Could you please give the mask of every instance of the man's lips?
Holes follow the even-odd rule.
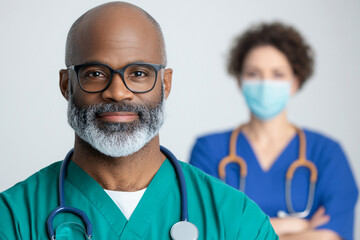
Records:
[[[137,119],[138,118],[138,114],[133,112],[104,112],[106,113],[99,114],[98,117],[102,120],[108,122],[131,122]]]

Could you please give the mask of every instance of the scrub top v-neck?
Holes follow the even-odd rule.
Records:
[[[285,179],[283,176],[283,169],[288,168],[293,161],[297,159],[298,155],[299,138],[296,134],[288,143],[278,156],[269,169],[265,170],[262,168],[250,143],[244,134],[240,132],[237,143],[238,154],[246,161],[248,169],[248,174],[246,181],[245,194],[261,206],[265,212],[271,216],[276,216],[277,212],[277,209],[283,209],[285,202],[285,198],[281,198],[279,194],[276,196],[266,197],[274,194],[274,192],[281,192],[281,195],[284,196],[285,187]],[[239,166],[236,164],[229,164],[226,169],[227,171],[227,175],[226,182],[230,185],[237,189],[239,188]],[[306,190],[300,194],[294,193],[297,200],[294,204],[295,209],[303,209],[307,201],[306,196]],[[306,181],[306,171],[302,170],[304,173],[297,172],[296,178],[293,184],[294,189],[297,189],[298,179],[300,176],[305,175],[303,180]]]
[[[172,185],[176,184],[176,179],[171,175],[176,174],[171,171],[172,167],[170,162],[167,159],[162,165],[152,180],[137,206],[132,215],[128,221],[116,205],[101,187],[98,183],[83,171],[75,164],[71,162],[69,167],[68,182],[73,185],[82,192],[83,196],[89,200],[95,208],[102,217],[102,219],[95,214],[93,218],[89,215],[90,219],[95,219],[95,223],[93,223],[94,232],[101,232],[110,227],[107,232],[113,232],[116,236],[116,238],[127,239],[143,239],[144,236],[149,229],[151,223],[159,212],[163,206],[161,204],[167,193]],[[82,209],[84,204],[81,204],[81,201],[74,200],[70,193],[66,196],[68,197],[67,201],[69,205]],[[180,217],[173,220],[177,221]],[[169,235],[167,231],[165,235]],[[180,208],[177,212],[180,213]]]
[[[140,201],[128,221],[117,206],[97,182],[72,161],[69,165],[64,189],[66,204],[84,211],[92,223],[93,227],[93,240],[114,239],[170,239],[170,228],[180,220],[181,208],[179,187],[174,168],[166,159],[151,181]],[[199,230],[199,240],[206,239],[278,239],[267,217],[254,202],[249,199],[242,193],[228,186],[188,164],[181,162],[181,167],[184,173],[187,189],[189,216],[189,220],[196,225]],[[58,179],[61,162],[57,162],[47,167],[11,188],[0,194],[0,239],[47,239],[46,221],[51,211],[58,206]],[[60,213],[55,218],[53,224],[58,239],[72,239],[72,234],[81,235],[84,224],[77,216],[67,213]]]

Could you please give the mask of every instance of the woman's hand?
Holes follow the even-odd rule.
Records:
[[[324,207],[320,207],[314,214],[310,220],[303,219],[299,218],[290,217],[280,218],[270,218],[271,223],[275,231],[279,236],[284,235],[292,234],[296,234],[304,232],[311,230],[313,230],[322,225],[327,223],[330,219],[330,215],[325,215],[325,209]]]
[[[283,235],[292,234],[303,232],[309,229],[310,227],[310,221],[309,221],[305,219],[290,217],[286,217],[282,218],[270,218],[270,221],[275,231],[279,236]]]
[[[320,207],[314,214],[310,220],[310,224],[309,225],[310,229],[314,229],[320,226],[325,224],[330,221],[330,217],[329,215],[325,215],[325,209],[324,207]]]

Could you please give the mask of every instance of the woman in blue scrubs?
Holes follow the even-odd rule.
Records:
[[[346,157],[339,143],[317,132],[306,129],[298,129],[288,120],[286,108],[288,100],[298,91],[312,74],[313,66],[313,54],[311,49],[300,35],[294,28],[278,23],[262,24],[248,30],[237,38],[231,51],[228,66],[229,73],[237,79],[251,113],[249,122],[242,125],[233,143],[237,156],[241,157],[247,164],[243,169],[247,170],[246,182],[240,180],[240,168],[237,163],[228,163],[225,168],[226,176],[223,180],[230,185],[239,189],[243,183],[245,193],[257,203],[265,213],[271,217],[271,222],[280,239],[353,239],[354,207],[357,199],[358,191]],[[315,185],[314,200],[309,213],[306,217],[278,216],[279,211],[289,212],[286,202],[285,191],[285,176],[290,165],[299,158],[300,145],[305,145],[304,156],[316,166],[318,177]],[[190,163],[209,174],[219,178],[219,164],[223,158],[229,155],[230,138],[233,130],[215,133],[198,138],[193,148]],[[300,212],[306,208],[309,192],[310,171],[306,168],[302,167],[296,170],[293,179],[291,189],[291,202],[294,210]],[[304,134],[304,141],[300,141],[299,134]]]

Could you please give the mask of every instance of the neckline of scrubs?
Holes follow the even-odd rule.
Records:
[[[82,194],[86,196],[93,206],[102,214],[119,238],[130,239],[134,239],[135,236],[141,239],[146,232],[151,222],[152,216],[159,214],[158,210],[163,198],[165,197],[170,187],[176,180],[176,176],[171,164],[167,158],[161,166],[151,181],[144,194],[134,211],[132,215],[128,221],[116,205],[99,184],[89,175],[77,165],[71,161],[69,165],[66,180],[76,187]],[[93,226],[95,233],[96,231],[96,226]],[[68,200],[71,197],[67,197]]]
[[[268,169],[264,169],[261,165],[255,151],[254,150],[249,140],[243,132],[240,132],[239,137],[241,137],[246,145],[250,154],[255,161],[256,165],[260,170],[261,172],[265,174],[271,172],[279,163],[287,154],[293,144],[295,144],[296,140],[298,140],[298,135],[297,133],[289,140],[285,146],[277,156],[271,165]],[[241,149],[245,147],[241,145],[240,141],[239,140],[237,143],[237,149]],[[246,158],[245,161],[247,161]]]

